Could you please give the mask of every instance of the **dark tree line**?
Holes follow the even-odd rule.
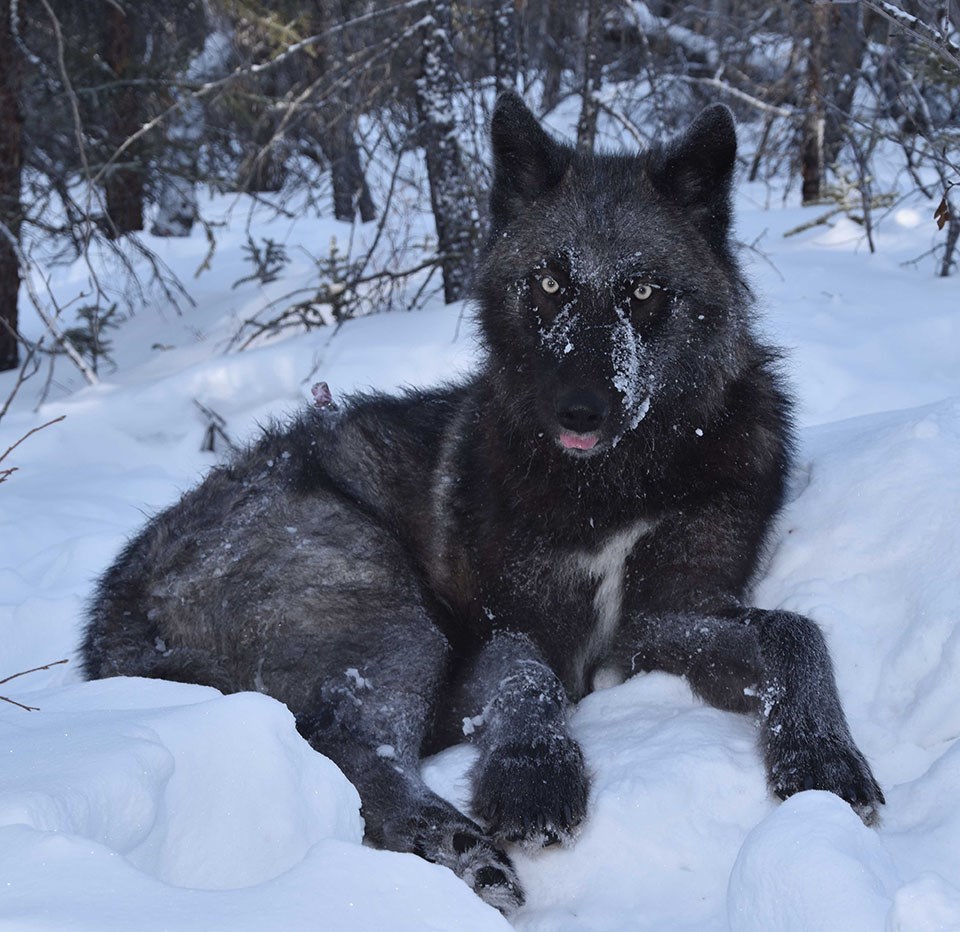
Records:
[[[44,297],[24,287],[34,262],[85,255],[91,244],[151,257],[140,231],[185,236],[200,221],[197,186],[264,197],[304,191],[316,210],[352,224],[374,224],[376,245],[389,238],[389,210],[401,179],[400,162],[414,152],[425,168],[421,201],[432,206],[436,239],[414,259],[330,256],[330,281],[276,313],[305,325],[325,319],[316,309],[322,303],[339,320],[354,313],[381,288],[413,283],[406,300],[417,300],[434,272],[448,302],[466,294],[470,261],[483,229],[483,121],[497,89],[518,88],[544,113],[562,104],[575,112],[578,148],[604,144],[604,125],[643,143],[686,122],[707,101],[730,103],[747,129],[748,176],[794,186],[808,203],[827,202],[859,219],[869,240],[885,203],[872,161],[881,142],[898,150],[901,170],[930,197],[943,198],[945,233],[935,247],[939,274],[953,271],[960,224],[950,186],[958,180],[960,129],[960,8],[957,0],[865,0],[843,3],[645,0],[153,0],[7,0],[0,9],[0,370],[21,366],[41,352],[62,352],[72,338]],[[49,324],[42,346],[23,340],[18,315],[33,305]],[[117,300],[97,285],[85,318],[93,334]],[[282,253],[258,252],[261,275],[275,274]],[[154,277],[175,300],[178,286],[154,263]],[[375,162],[392,182],[377,192],[369,177]]]

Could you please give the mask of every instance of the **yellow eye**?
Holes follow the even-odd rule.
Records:
[[[545,276],[540,279],[540,284],[544,292],[550,295],[556,294],[561,289],[559,284],[552,276]]]
[[[639,301],[646,301],[652,296],[654,288],[649,284],[645,283],[641,283],[636,285],[632,293],[634,298]]]

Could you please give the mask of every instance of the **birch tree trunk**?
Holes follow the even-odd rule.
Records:
[[[450,0],[438,0],[434,5],[432,22],[427,28],[422,74],[417,83],[417,102],[422,128],[432,207],[435,219],[441,263],[445,301],[450,303],[466,296],[469,275],[479,238],[479,221],[475,194],[457,138],[453,104],[456,85],[451,38],[453,31],[452,6]]]
[[[518,39],[518,20],[515,0],[491,0],[491,11],[493,28],[494,65],[498,92],[516,89],[520,69]]]
[[[586,19],[584,41],[584,54],[581,111],[577,126],[577,139],[576,146],[578,151],[588,153],[593,151],[595,143],[599,110],[597,95],[602,81],[600,54],[603,25],[603,15],[600,0],[589,0],[586,10]]]
[[[823,70],[823,54],[828,41],[827,27],[830,10],[828,4],[817,4],[807,11],[805,112],[801,128],[800,157],[802,203],[806,204],[814,202],[821,196],[824,179],[824,145],[826,114],[825,109]]]

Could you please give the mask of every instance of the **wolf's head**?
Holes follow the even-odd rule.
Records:
[[[491,126],[494,172],[491,196],[491,234],[476,276],[481,325],[515,427],[538,431],[572,456],[588,457],[613,447],[629,432],[640,430],[648,411],[683,396],[685,410],[709,410],[739,366],[738,338],[744,335],[747,291],[730,249],[730,187],[735,166],[736,138],[732,113],[722,105],[707,107],[681,136],[642,153],[583,155],[548,136],[516,94],[505,94],[498,100]]]

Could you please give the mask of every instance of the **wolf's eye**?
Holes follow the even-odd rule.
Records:
[[[536,312],[534,319],[538,322],[538,326],[550,327],[563,309],[561,306],[575,298],[575,287],[566,268],[558,262],[545,261],[530,271],[528,279],[530,304]]]
[[[630,296],[629,301],[631,318],[635,326],[641,328],[650,327],[663,318],[669,310],[670,302],[669,295],[663,287],[652,282],[635,280],[627,286]]]

